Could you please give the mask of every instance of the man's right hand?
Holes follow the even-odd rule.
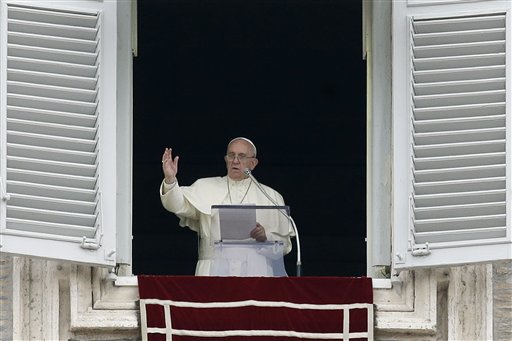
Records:
[[[178,170],[178,166],[179,156],[176,156],[173,160],[172,155],[172,148],[166,148],[162,156],[162,167],[165,179],[164,181],[168,184],[172,184],[176,181],[176,177]]]

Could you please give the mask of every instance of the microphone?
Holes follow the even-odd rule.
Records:
[[[293,219],[290,215],[286,214],[280,210],[278,210],[281,214],[285,216],[290,222],[295,233],[296,238],[297,250],[296,273],[297,277],[301,277],[301,252],[299,235],[298,230],[295,223]],[[260,183],[256,179],[249,168],[245,168],[243,172],[254,182],[257,187],[266,197],[268,199],[276,206],[281,206],[268,194]]]

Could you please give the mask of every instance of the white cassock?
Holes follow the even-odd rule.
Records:
[[[198,233],[199,239],[198,260],[195,274],[199,276],[215,275],[212,271],[214,264],[216,248],[214,246],[216,241],[220,240],[220,231],[217,225],[212,225],[212,205],[232,205],[249,204],[275,206],[249,178],[239,181],[231,180],[228,176],[222,177],[212,177],[199,179],[190,186],[181,186],[177,183],[169,185],[163,181],[160,187],[161,204],[169,211],[175,213],[180,219],[180,226],[186,226]],[[294,235],[292,226],[287,218],[275,210],[259,210],[257,221],[264,227],[268,241],[279,241],[283,243],[282,250],[283,254],[289,253],[292,247],[290,237]],[[272,276],[271,269],[251,271],[245,268],[242,260],[240,264],[235,261],[230,266],[229,275],[237,276],[242,275],[251,275]],[[267,186],[261,184],[269,196],[279,205],[284,205],[284,200],[278,192]],[[246,257],[251,258],[256,261],[250,252]],[[265,268],[269,266],[261,265]]]

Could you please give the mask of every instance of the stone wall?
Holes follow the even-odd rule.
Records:
[[[59,340],[140,340],[137,282],[126,285],[116,285],[106,270],[67,262],[58,262],[20,257],[0,257],[0,340]],[[475,265],[450,268],[426,269],[402,272],[389,286],[374,290],[375,312],[375,340],[382,340],[490,340],[512,340],[512,261],[491,265]],[[136,279],[127,272],[121,278]]]
[[[512,261],[499,263],[493,265],[493,304],[494,326],[494,340],[499,341],[508,341],[512,340]]]
[[[3,340],[9,339],[4,336],[12,335],[13,317],[12,311],[13,307],[12,296],[12,290],[13,286],[12,279],[12,257],[2,256],[0,259],[0,339]]]

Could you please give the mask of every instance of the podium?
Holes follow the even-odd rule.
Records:
[[[233,205],[213,205],[212,210],[212,231],[219,231],[213,235],[214,259],[209,273],[214,276],[259,277],[280,277],[287,276],[284,264],[283,255],[285,246],[283,240],[268,240],[264,242],[258,242],[250,237],[250,231],[255,227],[257,222],[266,228],[267,238],[271,237],[274,233],[285,236],[289,234],[289,206]]]
[[[283,255],[283,242],[279,241],[271,242],[248,242],[222,241],[216,241],[214,247],[214,260],[212,264],[210,272],[212,276],[262,277],[278,277],[287,276],[284,264]]]

